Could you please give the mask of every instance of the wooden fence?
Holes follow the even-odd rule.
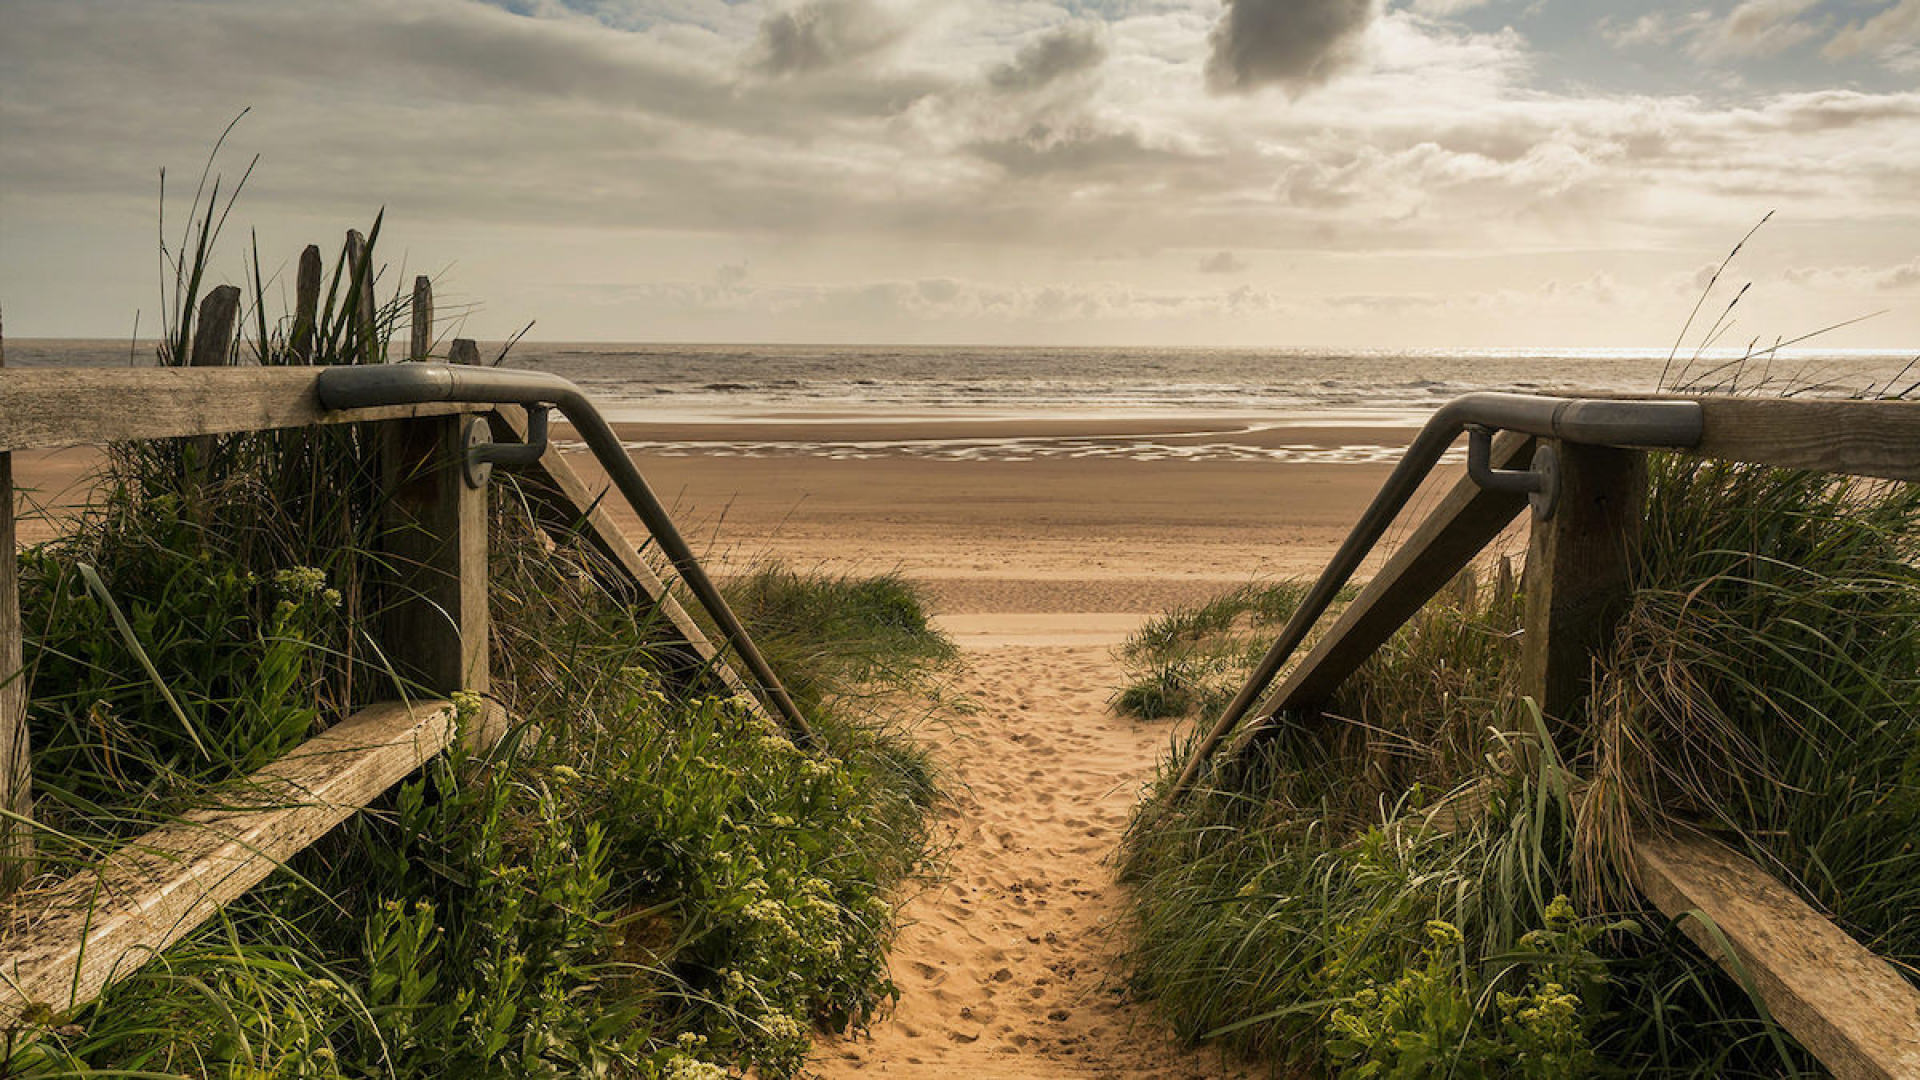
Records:
[[[297,853],[447,748],[457,735],[453,692],[487,693],[489,685],[486,491],[464,480],[465,424],[484,416],[497,442],[524,442],[525,422],[514,410],[450,403],[328,410],[316,395],[321,366],[228,367],[239,292],[221,286],[202,303],[189,366],[138,370],[0,370],[0,624],[0,809],[0,847],[19,868],[31,863],[31,785],[14,528],[11,451],[356,423],[379,424],[386,523],[381,557],[398,600],[382,614],[383,655],[425,698],[372,705],[335,724],[228,790],[220,808],[197,811],[126,844],[95,866],[10,900],[0,923],[0,1029],[31,1036],[33,1026],[95,999],[108,985],[134,972]],[[671,666],[684,679],[714,678],[774,724],[759,701],[600,504],[606,492],[588,484],[551,444],[523,479],[540,526],[554,535],[581,535],[598,551],[605,584],[637,605],[665,614]],[[318,289],[318,249],[308,249],[291,346],[311,345],[312,310]],[[432,295],[423,277],[415,284],[409,360],[425,360],[431,344]],[[490,705],[468,736],[483,743],[498,737],[505,718]],[[451,357],[477,363],[474,342],[453,341]]]
[[[1643,894],[1708,953],[1754,989],[1778,1022],[1840,1077],[1920,1077],[1920,992],[1887,961],[1871,953],[1753,861],[1712,839],[1648,831],[1634,837],[1632,873]],[[1521,687],[1549,718],[1574,718],[1586,696],[1596,651],[1604,647],[1629,598],[1628,556],[1645,512],[1646,460],[1642,449],[1533,438],[1505,431],[1492,441],[1494,468],[1526,468],[1539,445],[1552,445],[1559,468],[1558,507],[1549,519],[1532,522],[1524,574],[1525,614]],[[1343,681],[1502,534],[1528,505],[1526,495],[1483,489],[1469,476],[1448,491],[1220,752],[1241,755],[1275,716],[1313,717]],[[1701,397],[1703,436],[1687,453],[1706,458],[1901,481],[1920,481],[1920,402],[1803,400]]]

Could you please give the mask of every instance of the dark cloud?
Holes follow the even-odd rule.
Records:
[[[1211,53],[1206,66],[1208,85],[1215,93],[1245,93],[1276,84],[1295,94],[1322,85],[1358,62],[1361,36],[1379,12],[1379,0],[1227,0],[1226,10],[1210,36]]]
[[[1223,250],[1203,258],[1198,265],[1199,272],[1207,274],[1235,274],[1248,270],[1248,264],[1229,251]]]
[[[770,13],[762,23],[752,65],[757,71],[777,77],[799,75],[826,70],[886,51],[904,38],[911,24],[870,0],[811,0],[796,7]]]
[[[1057,80],[1097,68],[1104,62],[1109,52],[1104,23],[1082,21],[1067,24],[1029,43],[1020,50],[1014,60],[995,69],[989,74],[989,83],[998,90],[1014,93],[1036,90]]]

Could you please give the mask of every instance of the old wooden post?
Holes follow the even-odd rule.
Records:
[[[223,285],[214,288],[202,299],[192,340],[189,363],[194,367],[219,367],[228,365],[237,322],[241,293],[237,286]],[[214,454],[215,436],[207,435],[190,438],[186,444],[186,470],[196,483],[205,479]]]
[[[1474,567],[1470,564],[1461,568],[1453,583],[1453,589],[1455,605],[1461,613],[1469,613],[1476,609],[1478,594],[1478,580]]]
[[[1526,611],[1521,691],[1532,697],[1550,720],[1565,724],[1575,719],[1589,688],[1596,653],[1605,647],[1630,595],[1629,560],[1641,526],[1646,486],[1645,454],[1638,451],[1557,443],[1559,490],[1552,517],[1534,522],[1524,572]]]
[[[448,363],[472,366],[479,366],[481,362],[476,340],[461,338],[453,341],[450,345]]]
[[[357,230],[348,230],[346,234],[345,253],[350,285],[348,299],[352,305],[353,333],[349,336],[360,340],[363,354],[359,362],[382,362],[386,358],[373,356],[377,338],[371,255],[364,238]]]
[[[1504,554],[1498,559],[1495,592],[1496,601],[1504,602],[1513,595],[1515,588],[1515,580],[1512,557]]]
[[[486,492],[468,483],[463,465],[469,416],[457,415],[390,422],[383,446],[383,485],[388,497],[384,544],[392,575],[383,621],[386,655],[415,691],[439,697],[460,689],[484,694],[489,689]],[[497,732],[477,729],[475,737],[486,742]]]
[[[31,875],[34,845],[31,824],[31,768],[26,717],[26,691],[18,591],[18,561],[16,549],[14,492],[10,452],[0,452],[0,809],[10,815],[0,822],[0,886],[10,890]],[[0,328],[0,368],[4,368],[4,331]]]
[[[427,359],[433,340],[433,302],[431,281],[429,277],[422,275],[416,277],[413,289],[410,326],[410,344],[408,359],[417,361]]]
[[[204,297],[199,307],[197,323],[191,346],[190,367],[225,366],[229,363],[242,291],[234,285],[223,285],[214,288]]]
[[[319,297],[324,269],[320,247],[310,244],[303,251],[298,262],[295,315],[290,334],[289,346],[294,356],[302,363],[311,363],[315,344]]]

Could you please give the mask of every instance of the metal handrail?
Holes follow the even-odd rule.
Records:
[[[1166,806],[1182,796],[1226,737],[1243,718],[1324,613],[1449,446],[1467,428],[1501,429],[1582,444],[1652,448],[1685,448],[1697,445],[1703,432],[1703,409],[1697,401],[1584,399],[1501,393],[1473,393],[1456,398],[1441,407],[1424,425],[1254,671],[1191,756],[1179,777],[1162,798]]]
[[[571,381],[551,373],[417,362],[398,364],[329,367],[318,375],[317,394],[325,409],[345,409],[441,402],[495,405],[520,405],[532,411],[550,406],[558,408],[570,422],[756,680],[800,746],[814,748],[816,740],[807,721],[670,518],[667,511],[626,452],[614,430],[581,389]]]

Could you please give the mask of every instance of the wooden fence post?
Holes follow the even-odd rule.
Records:
[[[382,478],[388,501],[383,543],[393,576],[383,619],[385,648],[397,671],[423,692],[440,696],[462,689],[484,694],[489,689],[486,491],[467,485],[464,466],[465,426],[473,417],[460,415],[390,422],[384,435]],[[487,742],[497,732],[484,729],[473,734]]]
[[[324,269],[322,255],[319,246],[310,244],[303,250],[298,263],[295,316],[289,342],[292,353],[302,363],[311,363],[317,330],[319,296]]]
[[[190,366],[197,367],[227,366],[230,358],[242,291],[234,285],[221,285],[209,291],[200,304],[197,323],[191,347]]]
[[[1640,531],[1646,487],[1646,460],[1643,451],[1554,443],[1558,458],[1559,492],[1553,517],[1533,524],[1524,574],[1526,609],[1521,692],[1532,697],[1550,721],[1573,721],[1589,689],[1596,652],[1605,648],[1630,595],[1629,558]]]
[[[360,362],[384,362],[385,356],[373,356],[378,336],[375,325],[376,309],[373,294],[373,275],[371,265],[371,254],[362,235],[355,229],[346,232],[345,246],[346,268],[350,284],[349,297],[353,304],[353,331],[350,337],[356,337],[361,341],[364,354]]]
[[[31,815],[31,766],[25,710],[27,700],[18,589],[18,564],[15,529],[15,500],[11,452],[0,452],[0,809],[17,816],[0,820],[0,888],[9,891],[31,876],[34,845],[32,828],[26,819]],[[4,331],[0,328],[0,368],[4,368]]]
[[[413,290],[410,329],[410,346],[408,359],[417,361],[427,359],[433,340],[433,301],[431,280],[426,275],[416,276]]]

